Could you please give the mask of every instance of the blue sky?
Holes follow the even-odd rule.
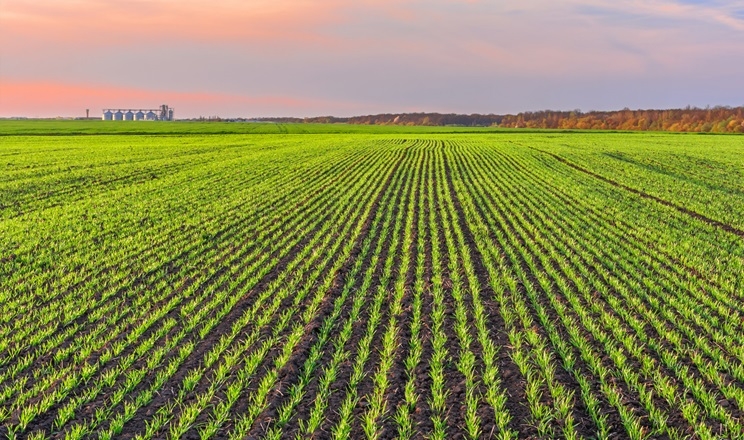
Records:
[[[656,0],[640,1],[580,0],[559,1],[533,0],[512,3],[470,0],[329,1],[283,0],[161,0],[117,2],[106,0],[4,0],[0,9],[0,115],[56,116],[115,106],[151,106],[166,102],[176,107],[181,117],[205,115],[240,116],[284,116],[345,115],[415,111],[507,113],[545,109],[583,109],[656,108],[716,105],[744,105],[744,0],[730,1]]]

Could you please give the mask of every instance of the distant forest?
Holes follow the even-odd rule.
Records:
[[[473,114],[469,115],[429,113],[383,114],[343,118],[335,117],[291,118],[262,118],[261,120],[279,122],[335,123],[379,125],[464,126],[471,126],[475,127],[488,126],[511,128],[564,129],[636,130],[641,131],[705,132],[728,133],[744,133],[744,107],[716,107],[703,109],[689,107],[682,109],[658,110],[641,110],[599,111],[583,112],[579,110],[569,111],[549,111],[526,112],[515,115]]]

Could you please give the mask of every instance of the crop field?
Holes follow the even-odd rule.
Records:
[[[0,136],[0,437],[15,439],[170,439],[315,438],[682,439],[744,439],[744,137],[675,134],[524,132],[516,131],[428,132],[424,129],[306,129],[299,126],[241,125],[241,133],[230,133],[231,125],[174,125],[151,123],[146,134],[104,129],[67,130],[62,122],[52,130],[15,123]]]

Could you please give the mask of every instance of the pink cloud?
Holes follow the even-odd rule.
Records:
[[[496,111],[500,108],[519,109],[632,106],[625,90],[608,105],[601,97],[624,86],[646,99],[646,87],[662,102],[680,94],[671,84],[694,84],[688,90],[723,90],[684,104],[728,103],[735,98],[719,78],[742,76],[741,20],[737,19],[732,6],[680,6],[669,0],[613,2],[609,0],[535,1],[511,3],[470,0],[356,0],[352,2],[329,0],[0,0],[0,81],[2,114],[81,114],[84,108],[170,104],[177,107],[179,117],[187,114],[254,115],[352,114],[420,107],[472,111]],[[563,90],[575,90],[579,90],[556,103],[548,98]],[[586,84],[596,84],[601,93],[584,91]],[[325,102],[311,97],[329,97]]]
[[[274,114],[287,113],[295,115],[306,112],[310,115],[329,107],[341,109],[354,107],[351,103],[277,96],[250,96],[203,92],[156,91],[147,89],[110,86],[104,85],[87,85],[53,82],[19,81],[0,77],[0,116],[18,116],[22,115],[41,117],[68,116],[81,116],[85,114],[85,109],[90,109],[92,115],[99,115],[102,108],[153,108],[165,103],[177,108],[177,116],[184,117],[217,114],[221,116],[257,116],[263,114]]]
[[[96,46],[116,47],[163,42],[227,42],[251,39],[262,41],[267,44],[294,42],[329,44],[334,42],[315,31],[342,19],[338,13],[339,2],[331,1],[319,2],[282,0],[241,2],[209,2],[156,0],[150,1],[130,1],[86,0],[67,2],[46,1],[30,2],[19,0],[4,0],[0,18],[0,34],[5,42],[0,45],[5,51],[14,52],[35,45],[83,44],[87,47]]]

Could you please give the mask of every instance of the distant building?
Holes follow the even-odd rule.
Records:
[[[162,105],[156,109],[103,109],[102,120],[107,121],[140,121],[144,120],[151,121],[174,121],[174,109],[166,105]]]

